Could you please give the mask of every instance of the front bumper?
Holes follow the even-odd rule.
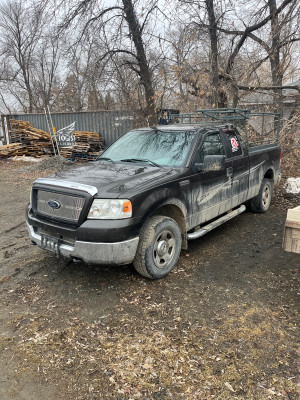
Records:
[[[126,241],[109,243],[89,242],[76,240],[74,245],[62,243],[59,244],[59,254],[70,259],[78,259],[90,264],[111,265],[123,265],[131,263],[135,256],[139,240],[139,236]],[[34,227],[27,223],[27,227],[31,241],[42,248],[42,236],[34,231]]]

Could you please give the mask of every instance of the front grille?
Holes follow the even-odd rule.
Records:
[[[42,190],[37,190],[37,211],[41,214],[46,216],[53,217],[66,220],[73,222],[78,222],[82,210],[86,199],[85,197],[80,197],[48,191]],[[53,204],[54,201],[59,208],[53,208],[48,204]]]

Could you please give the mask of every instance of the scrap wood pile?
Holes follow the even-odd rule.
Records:
[[[28,121],[10,120],[10,134],[11,144],[0,146],[0,159],[4,158],[20,156],[29,156],[37,158],[54,155],[53,147],[50,134],[42,130],[32,127]],[[94,160],[98,155],[99,151],[104,148],[104,139],[94,132],[82,132],[78,131],[74,132],[75,140],[75,146],[60,148],[60,154],[72,161],[80,161],[82,162]]]
[[[23,154],[26,150],[26,146],[20,143],[15,143],[13,144],[12,144],[0,146],[0,158],[6,158],[19,155],[25,155]]]
[[[100,150],[104,148],[104,138],[100,137],[98,133],[92,132],[76,131],[72,134],[75,136],[75,145],[70,147],[60,148],[60,154],[66,158],[72,161],[77,161],[81,162],[90,161],[94,160],[98,155]]]
[[[32,127],[28,121],[10,120],[10,132],[9,130],[11,144],[6,145],[0,147],[0,158],[4,158],[16,156],[29,156],[38,158],[47,155],[53,155],[53,150],[51,141],[50,134],[42,130]]]

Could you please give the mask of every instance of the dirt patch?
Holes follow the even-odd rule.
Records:
[[[17,170],[18,173],[27,172],[43,171],[47,171],[49,174],[49,170],[54,171],[59,171],[68,169],[73,166],[74,166],[74,162],[72,162],[65,158],[60,156],[55,156],[51,157],[46,157],[42,159],[35,162],[29,162],[27,166],[25,162],[22,163],[22,167],[18,169]]]
[[[138,276],[131,265],[123,267],[96,267],[73,263],[30,246],[25,224],[24,213],[32,182],[35,178],[50,173],[35,169],[22,171],[26,163],[1,161],[1,184],[0,293],[1,304],[0,313],[0,398],[5,400],[70,399],[124,400],[135,399],[267,399],[281,399],[298,400],[300,395],[299,361],[299,274],[300,256],[282,251],[282,237],[287,208],[300,204],[300,195],[287,196],[283,189],[284,182],[276,189],[272,206],[267,214],[245,213],[200,239],[189,242],[189,251],[182,251],[177,268],[163,280],[151,281]]]

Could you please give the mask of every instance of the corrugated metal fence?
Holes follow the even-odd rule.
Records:
[[[99,132],[101,136],[105,138],[105,146],[108,146],[124,133],[136,126],[133,116],[129,113],[124,111],[98,111],[94,112],[81,112],[59,113],[55,113],[51,114],[54,126],[58,130],[67,126],[76,121],[75,126],[75,131],[80,131]],[[41,129],[48,132],[49,131],[46,118],[44,114],[17,114],[13,115],[9,115],[9,118],[18,120],[29,121],[32,126],[36,128]]]

